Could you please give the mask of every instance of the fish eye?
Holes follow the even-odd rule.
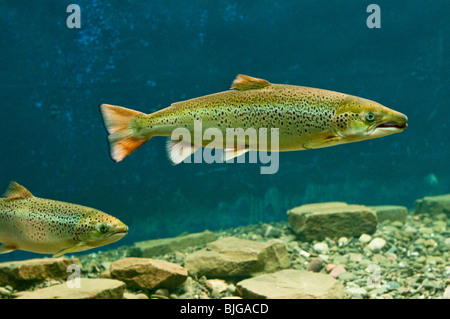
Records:
[[[368,112],[366,116],[366,120],[370,122],[374,121],[375,117],[374,113],[372,112]]]
[[[108,231],[108,227],[104,224],[101,224],[99,228],[99,231],[102,233],[106,233]]]

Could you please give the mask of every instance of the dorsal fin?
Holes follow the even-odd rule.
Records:
[[[244,90],[260,89],[268,86],[271,84],[267,80],[256,78],[241,74],[238,74],[232,83],[231,89]]]
[[[15,182],[11,182],[3,196],[10,199],[33,197],[33,195],[24,187]]]

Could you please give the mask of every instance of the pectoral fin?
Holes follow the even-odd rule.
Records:
[[[69,253],[79,251],[79,249],[85,246],[85,244],[83,243],[77,243],[77,244],[61,250],[54,254],[52,257],[58,257],[67,253]]]
[[[320,140],[316,140],[309,142],[304,143],[302,146],[306,149],[311,149],[320,148],[328,146],[328,145],[326,144],[339,142],[341,138],[338,136],[333,135]]]

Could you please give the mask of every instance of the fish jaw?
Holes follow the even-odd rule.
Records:
[[[119,223],[121,224],[116,225],[109,235],[108,233],[107,238],[108,240],[112,240],[108,243],[111,243],[119,240],[128,234],[128,226],[127,226],[121,222]]]
[[[407,128],[407,120],[408,120],[407,116],[399,112],[389,109],[386,115],[379,121],[378,121],[369,127],[366,134],[372,138],[376,138],[402,132]]]

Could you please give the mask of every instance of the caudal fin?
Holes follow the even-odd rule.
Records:
[[[108,138],[110,149],[110,153],[113,160],[117,162],[121,161],[125,157],[130,154],[146,142],[148,139],[137,138],[133,137],[133,132],[130,126],[130,122],[135,116],[145,114],[137,111],[114,105],[102,104],[100,108],[103,118],[105,127],[109,134]]]

